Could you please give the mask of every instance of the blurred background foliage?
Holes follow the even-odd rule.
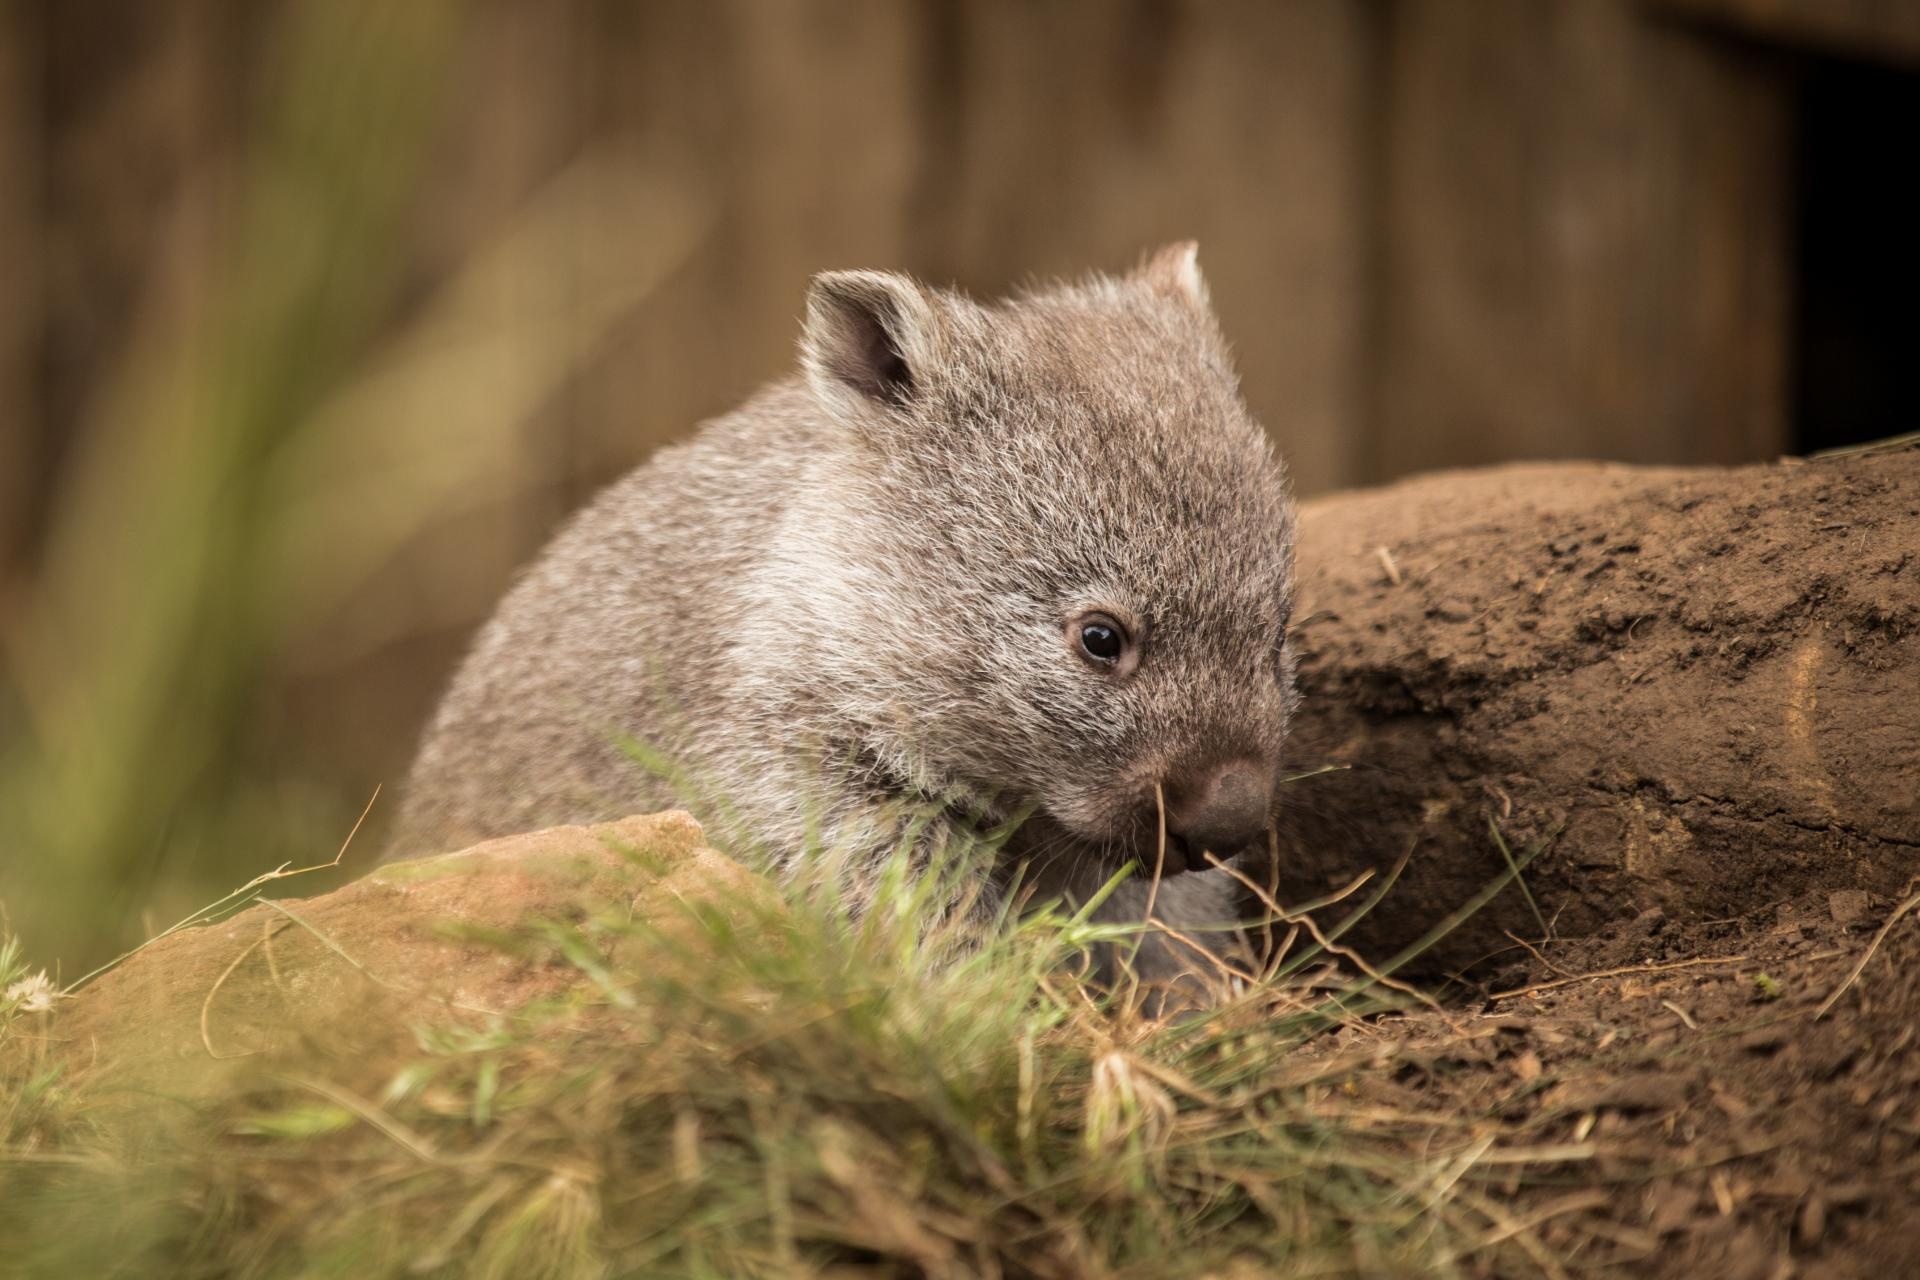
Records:
[[[281,860],[325,861],[377,783],[395,784],[446,671],[516,565],[595,487],[787,368],[806,277],[829,266],[894,266],[991,294],[1034,276],[1124,266],[1158,242],[1194,236],[1253,402],[1310,494],[1434,467],[1561,455],[1677,463],[1749,461],[1914,429],[1920,203],[1897,158],[1920,123],[1920,6],[1865,0],[1030,0],[0,0],[0,878],[0,897],[36,955],[76,972]],[[348,866],[378,851],[380,808]]]

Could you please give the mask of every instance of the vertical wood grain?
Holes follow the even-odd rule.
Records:
[[[1390,12],[1382,85],[1385,139],[1379,386],[1370,468],[1376,476],[1526,457],[1597,457],[1640,462],[1730,462],[1770,456],[1786,441],[1791,110],[1786,74],[1767,57],[1652,22],[1616,0],[1489,0],[1468,6],[1395,3]]]
[[[20,3],[0,7],[0,241],[7,263],[0,271],[0,625],[4,625],[24,565],[37,488],[45,481],[40,455],[44,428],[38,385],[44,318],[41,267],[43,249],[41,71],[44,55],[43,11],[40,5]]]

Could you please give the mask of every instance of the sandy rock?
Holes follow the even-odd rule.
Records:
[[[499,944],[530,926],[575,924],[611,910],[685,938],[692,924],[684,906],[700,902],[730,913],[771,902],[766,882],[704,844],[700,828],[687,814],[674,812],[586,827],[563,827],[491,841],[460,852],[392,864],[321,898],[262,902],[223,922],[166,937],[85,988],[55,1016],[47,1030],[86,1074],[190,1093],[216,1085],[223,1065],[320,1049],[329,1055],[378,1052],[423,1023],[484,1021],[513,1015],[535,1000],[561,995],[580,981],[580,970],[544,949]]]

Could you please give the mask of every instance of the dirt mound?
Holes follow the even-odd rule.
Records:
[[[1545,848],[1526,876],[1535,906],[1510,890],[1436,954],[1456,966],[1507,944],[1506,930],[1578,936],[1658,907],[1674,920],[1738,916],[1802,894],[1845,889],[1895,894],[1920,858],[1920,449],[1730,470],[1649,470],[1599,465],[1537,465],[1437,475],[1304,506],[1299,635],[1303,705],[1293,741],[1297,764],[1345,767],[1295,784],[1279,857],[1283,891],[1303,900],[1369,866],[1384,867],[1411,851],[1403,883],[1355,936],[1382,951],[1416,937],[1505,868],[1493,827],[1513,850]]]
[[[389,865],[337,891],[309,900],[264,901],[218,924],[169,934],[81,991],[55,1022],[56,1036],[87,1069],[93,1083],[124,1081],[189,1093],[216,1091],[224,1081],[216,1065],[269,1055],[298,1058],[322,1039],[335,1060],[379,1054],[420,1019],[475,1024],[558,994],[581,977],[579,966],[499,943],[539,922],[569,925],[621,903],[636,919],[654,918],[671,931],[687,900],[740,905],[765,901],[765,882],[704,845],[700,826],[680,812],[586,827],[564,827],[487,842],[461,852]]]
[[[1377,954],[1409,943],[1508,868],[1504,851],[1541,850],[1523,878],[1427,957],[1431,968],[1467,974],[1448,1006],[1345,1029],[1310,1052],[1367,1061],[1342,1087],[1382,1108],[1485,1116],[1506,1142],[1534,1141],[1545,1164],[1492,1182],[1516,1221],[1537,1221],[1561,1256],[1655,1276],[1840,1277],[1920,1271],[1920,915],[1910,897],[1920,856],[1920,450],[1723,471],[1548,465],[1438,475],[1308,504],[1302,517],[1302,710],[1294,740],[1299,768],[1338,767],[1295,784],[1279,857],[1282,897],[1308,898],[1362,870],[1407,862],[1401,883],[1350,937]]]

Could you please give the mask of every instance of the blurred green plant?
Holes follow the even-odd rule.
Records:
[[[465,7],[457,0],[312,0],[284,6],[261,127],[240,168],[229,250],[199,286],[199,305],[146,327],[67,472],[33,591],[0,633],[0,895],[35,955],[84,967],[136,940],[142,907],[168,914],[280,859],[308,860],[337,841],[366,797],[320,794],[278,770],[245,729],[272,659],[314,628],[409,539],[512,469],[516,428],[591,356],[607,332],[696,242],[703,220],[605,156],[578,159],[424,303],[395,296],[406,224],[443,111]],[[585,242],[602,254],[590,273],[553,271]],[[503,278],[535,285],[508,314],[494,304]]]

